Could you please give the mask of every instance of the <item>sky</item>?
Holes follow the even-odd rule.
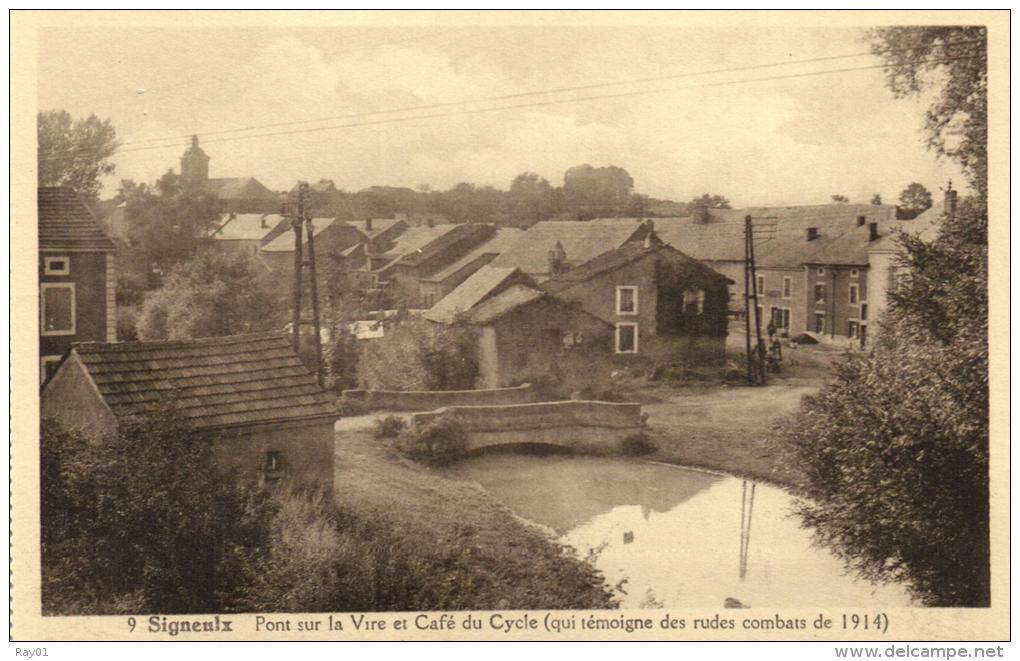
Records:
[[[195,29],[163,28],[45,28],[39,35],[39,110],[66,109],[76,118],[92,113],[112,121],[122,146],[101,196],[112,196],[120,180],[153,181],[170,167],[179,170],[179,158],[194,133],[209,156],[211,177],[254,176],[273,190],[289,189],[299,180],[330,179],[349,192],[375,185],[446,188],[463,181],[506,189],[517,174],[531,170],[560,186],[565,169],[582,163],[623,166],[632,176],[638,193],[683,201],[706,192],[727,196],[735,206],[820,204],[836,193],[866,203],[876,191],[890,204],[909,183],[919,181],[936,195],[950,178],[961,189],[964,180],[954,163],[940,162],[926,149],[922,126],[926,99],[894,99],[880,69],[832,72],[879,64],[856,28],[719,29],[641,26],[488,26]],[[846,55],[853,57],[794,64],[790,62]]]

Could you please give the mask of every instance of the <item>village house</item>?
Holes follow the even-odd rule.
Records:
[[[388,287],[398,264],[404,257],[422,250],[431,243],[451,232],[464,232],[459,229],[464,224],[435,224],[428,222],[422,225],[408,227],[391,241],[386,243],[381,250],[370,252],[364,260],[363,266],[354,273],[358,285],[366,289],[372,289]]]
[[[170,406],[192,430],[214,443],[214,457],[221,469],[237,473],[240,478],[264,484],[283,481],[331,489],[333,481],[334,423],[336,416],[333,398],[319,387],[316,380],[293,351],[288,337],[268,333],[165,342],[75,343],[63,357],[52,377],[44,385],[41,397],[41,415],[98,440],[114,431],[121,421]]]
[[[245,214],[229,213],[223,215],[219,226],[210,233],[210,238],[217,249],[233,253],[240,252],[257,256],[260,248],[291,229],[290,222],[279,214]]]
[[[181,185],[196,190],[206,191],[222,201],[225,211],[236,213],[271,213],[280,211],[281,197],[269,189],[253,177],[209,178],[209,164],[210,158],[199,145],[198,136],[193,136],[192,143],[181,157]]]
[[[506,227],[501,227],[495,229],[495,234],[457,259],[428,275],[419,278],[420,300],[423,308],[431,308],[467,279],[492,261],[511,245],[517,241],[522,234],[522,229]]]
[[[73,342],[86,341],[116,341],[116,287],[115,246],[84,202],[71,189],[58,187],[41,187],[38,191],[38,221],[40,340],[40,380],[45,381]]]
[[[434,322],[446,324],[454,323],[458,317],[488,299],[515,285],[521,285],[537,288],[537,283],[529,276],[516,267],[495,267],[487,264],[466,279],[449,294],[423,313],[423,317]]]
[[[585,311],[611,325],[614,330],[612,352],[619,357],[646,357],[657,361],[692,363],[721,361],[724,357],[727,332],[728,279],[702,263],[659,241],[652,231],[641,242],[630,242],[607,251],[542,283],[541,289],[561,299],[576,302]],[[555,250],[549,254],[550,261],[562,260],[563,256]]]
[[[342,257],[345,251],[363,242],[365,238],[356,228],[331,218],[312,218],[310,228],[306,222],[302,230],[302,250],[307,258],[308,233],[312,231],[315,248],[316,265],[320,269],[328,269],[332,259]],[[293,277],[294,264],[295,238],[290,220],[285,220],[282,232],[260,247],[258,255],[273,272],[287,278]]]

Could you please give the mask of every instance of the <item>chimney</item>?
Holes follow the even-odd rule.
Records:
[[[366,217],[365,222],[365,228],[367,232],[371,232],[372,230],[372,218],[368,217]]]
[[[560,274],[565,270],[566,254],[564,249],[560,241],[557,241],[553,249],[550,250],[548,254],[549,262],[549,271],[550,275],[555,276]]]
[[[262,229],[266,229],[268,227],[267,218],[266,214],[262,214],[260,221],[260,226]]]
[[[878,226],[878,222],[872,222],[868,224],[869,234],[869,241],[874,241],[879,238]]]
[[[858,215],[860,216],[857,216],[857,227],[859,227],[863,226],[866,222],[866,217],[862,215]]]
[[[808,227],[806,230],[806,241],[812,241],[818,238],[819,234],[818,233],[818,227]]]
[[[653,245],[658,243],[658,239],[655,233],[654,222],[652,219],[647,219],[643,224],[646,229],[644,240],[644,248],[649,249]]]
[[[952,188],[952,184],[950,179],[945,195],[944,202],[944,212],[948,220],[953,220],[955,217],[957,206],[957,191]]]

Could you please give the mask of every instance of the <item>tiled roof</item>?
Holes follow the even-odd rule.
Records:
[[[494,236],[496,232],[496,227],[487,224],[466,223],[456,225],[450,230],[430,241],[416,250],[406,254],[402,261],[406,264],[414,266],[441,253],[447,253],[459,245],[463,248],[465,244],[478,244]]]
[[[38,224],[39,250],[93,251],[108,252],[115,250],[115,246],[83,201],[70,188],[56,187],[40,187],[38,191]]]
[[[288,231],[281,234],[264,245],[261,250],[265,252],[294,252],[294,238],[293,233]],[[332,218],[312,218],[313,236],[318,237],[321,233],[336,221]],[[308,233],[306,224],[302,233],[303,243],[307,244]],[[320,252],[317,248],[316,253]]]
[[[376,236],[384,232],[395,225],[404,221],[392,218],[372,218],[371,223],[372,229],[368,231],[367,226],[368,224],[366,220],[346,220],[345,223],[354,227],[362,233],[371,238]]]
[[[213,240],[260,240],[268,234],[280,223],[283,218],[280,214],[237,214],[232,217],[227,214],[219,227],[212,234]]]
[[[483,301],[511,278],[515,276],[525,282],[532,281],[515,267],[507,267],[503,268],[486,265],[473,274],[439,301],[429,310],[423,314],[426,319],[442,323],[452,323],[457,316],[469,310]]]
[[[281,334],[263,333],[181,341],[102,343],[77,343],[72,345],[107,404],[118,417],[147,413],[169,398],[173,399],[187,421],[197,429],[209,429],[335,416],[334,400],[318,386],[316,380],[293,351],[289,338]]]
[[[487,324],[518,308],[543,298],[548,295],[535,288],[524,285],[514,285],[484,301],[464,314],[461,318],[467,323],[480,324]]]
[[[565,250],[567,266],[575,266],[585,263],[603,252],[622,245],[643,232],[643,226],[633,220],[617,219],[605,219],[596,221],[542,221],[527,229],[499,256],[489,265],[499,267],[517,267],[528,274],[541,279],[549,276],[549,252],[559,242]]]
[[[656,244],[646,248],[642,242],[632,242],[608,251],[583,264],[544,282],[541,286],[543,290],[554,293],[567,289],[579,283],[587,281],[601,274],[615,270],[651,254],[660,253],[684,262],[703,272],[708,276],[728,281],[728,279],[711,268],[668,245]]]

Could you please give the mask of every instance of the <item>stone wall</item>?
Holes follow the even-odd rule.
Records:
[[[249,429],[231,429],[219,433],[207,432],[214,444],[214,460],[220,468],[233,471],[240,480],[256,482],[260,484],[289,482],[297,486],[319,487],[328,492],[332,491],[334,474],[335,433],[332,419],[323,419],[271,426],[255,426]],[[268,453],[277,453],[277,470],[267,470]]]
[[[361,402],[371,409],[417,411],[431,411],[437,408],[455,406],[490,406],[529,403],[535,401],[536,396],[531,384],[526,383],[515,387],[472,390],[438,391],[395,391],[373,390],[343,390],[341,400]]]
[[[528,443],[555,445],[580,452],[595,454],[617,454],[623,440],[629,436],[640,433],[643,427],[641,405],[636,403],[618,403],[570,400],[501,406],[448,407],[429,412],[416,413],[411,416],[411,428],[418,431],[433,421],[450,419],[460,424],[468,434],[468,452],[489,446]]]

